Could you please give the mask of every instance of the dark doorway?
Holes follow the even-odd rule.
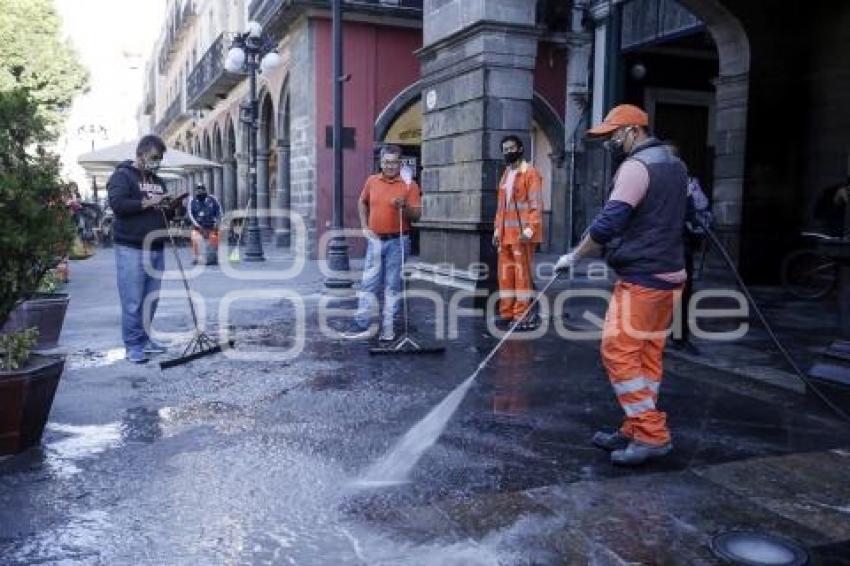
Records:
[[[712,190],[712,179],[713,163],[711,147],[706,143],[709,131],[709,108],[705,106],[663,102],[659,101],[655,106],[655,134],[661,139],[675,143],[679,150],[680,156],[688,167],[690,175],[698,178],[702,186],[710,198]]]

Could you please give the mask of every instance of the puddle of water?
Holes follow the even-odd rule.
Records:
[[[121,439],[121,423],[116,422],[102,425],[74,425],[55,423],[48,423],[46,428],[53,432],[68,435],[57,440],[47,443],[45,447],[48,464],[58,476],[67,477],[74,475],[80,472],[75,462],[85,458],[93,456],[120,445]]]
[[[81,369],[102,367],[110,365],[125,359],[125,349],[122,347],[109,349],[104,351],[85,350],[71,354],[68,358],[66,364],[66,369]]]

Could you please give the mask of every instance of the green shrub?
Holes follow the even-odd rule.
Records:
[[[48,270],[55,264],[56,257],[65,255],[73,240],[74,231],[70,213],[65,203],[65,186],[61,181],[58,157],[48,152],[42,144],[49,141],[49,135],[37,111],[37,105],[24,88],[0,92],[0,328],[5,323],[11,311],[19,301],[29,298],[35,293]]]
[[[0,371],[12,371],[21,367],[28,360],[32,347],[37,343],[39,334],[37,328],[33,327],[23,331],[0,335]]]

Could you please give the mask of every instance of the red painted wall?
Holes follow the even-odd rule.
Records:
[[[565,117],[566,79],[567,66],[565,49],[549,43],[541,42],[538,46],[536,64],[534,74],[534,88],[549,104],[563,121]]]
[[[366,177],[372,173],[374,123],[380,113],[397,94],[418,80],[420,75],[420,64],[414,52],[422,47],[421,30],[380,26],[372,24],[347,22],[344,26],[343,41],[343,59],[344,73],[352,76],[344,87],[344,126],[356,128],[356,149],[344,151],[344,226],[359,228],[357,201]],[[328,224],[332,220],[333,204],[333,150],[325,145],[325,128],[333,124],[333,95],[331,78],[332,60],[331,21],[317,18],[313,23],[316,33],[315,63],[317,87],[317,212],[317,227],[320,234],[324,233]],[[362,255],[365,247],[362,241],[350,240],[352,255]]]

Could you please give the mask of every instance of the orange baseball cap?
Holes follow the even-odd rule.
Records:
[[[647,113],[640,108],[636,106],[628,104],[624,104],[613,107],[601,123],[587,131],[588,135],[594,137],[606,136],[612,133],[619,128],[625,126],[648,126],[649,122]]]

